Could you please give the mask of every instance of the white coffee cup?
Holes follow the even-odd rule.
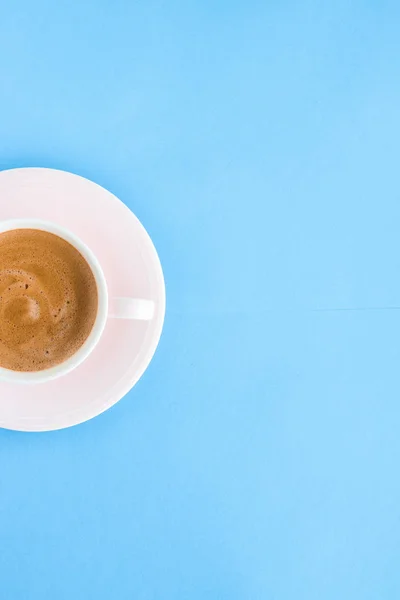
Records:
[[[0,233],[17,229],[36,229],[54,234],[64,239],[77,249],[86,260],[90,267],[96,281],[98,293],[98,310],[92,331],[84,343],[75,354],[60,364],[45,370],[34,372],[20,372],[0,367],[0,380],[15,383],[35,384],[49,381],[67,374],[80,365],[93,351],[97,345],[104,331],[108,318],[150,320],[154,317],[155,307],[154,302],[150,300],[124,297],[109,298],[107,284],[103,271],[98,260],[91,250],[75,235],[61,226],[48,222],[35,219],[15,219],[0,222]]]

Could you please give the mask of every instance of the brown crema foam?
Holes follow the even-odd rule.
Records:
[[[98,293],[95,278],[85,258],[68,242],[56,235],[36,229],[14,229],[0,234],[0,366],[14,371],[27,372],[36,372],[56,366],[71,357],[84,343],[92,330],[98,310]]]

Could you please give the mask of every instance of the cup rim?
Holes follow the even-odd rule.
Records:
[[[83,256],[89,265],[96,282],[98,294],[98,308],[95,322],[89,335],[81,347],[68,359],[58,365],[36,372],[25,372],[15,371],[0,366],[0,381],[15,383],[23,383],[27,384],[48,382],[71,372],[85,361],[98,344],[106,325],[108,314],[108,293],[106,280],[101,266],[95,255],[81,239],[69,230],[62,226],[47,220],[25,218],[27,219],[12,219],[0,221],[0,234],[17,229],[35,229],[56,235],[68,242]]]

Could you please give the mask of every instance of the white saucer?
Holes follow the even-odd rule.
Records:
[[[0,220],[15,218],[36,218],[58,223],[76,234],[93,250],[102,265],[108,284],[110,297],[127,296],[151,299],[157,304],[153,321],[138,321],[109,319],[101,341],[90,357],[73,372],[55,381],[33,385],[13,384],[0,382],[0,427],[24,431],[44,431],[65,428],[85,421],[105,411],[122,398],[137,382],[148,366],[159,342],[165,315],[165,285],[160,262],[152,241],[142,225],[129,209],[111,193],[94,183],[76,175],[58,170],[39,168],[23,168],[0,172]]]

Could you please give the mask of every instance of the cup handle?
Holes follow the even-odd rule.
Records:
[[[150,300],[124,297],[115,297],[110,299],[108,317],[115,319],[126,319],[143,320],[148,321],[153,319],[155,311],[155,303]]]

